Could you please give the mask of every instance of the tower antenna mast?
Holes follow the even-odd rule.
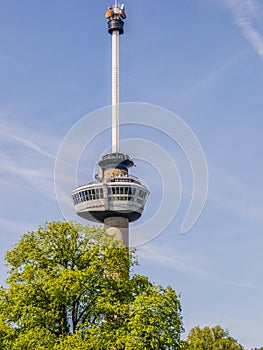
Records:
[[[124,23],[122,19],[126,18],[125,10],[124,9],[124,5],[118,5],[118,0],[115,0],[114,6],[110,6],[106,14],[106,18],[108,19],[108,31],[112,36],[112,153],[119,153],[120,149],[120,122],[119,101],[120,103],[119,92],[120,88],[119,87],[119,37],[124,31]]]
[[[119,122],[120,124],[119,115],[119,31],[115,29],[112,33],[112,153],[119,153],[120,134],[119,129]],[[115,2],[116,5],[117,0]]]

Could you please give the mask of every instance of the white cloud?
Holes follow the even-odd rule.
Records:
[[[32,161],[31,165],[29,157],[28,160],[22,159],[22,166],[17,160],[15,161],[10,157],[0,152],[0,170],[6,179],[8,180],[10,174],[16,175],[17,179],[14,184],[12,179],[12,188],[19,187],[24,188],[23,180],[25,180],[31,184],[38,192],[52,200],[56,200],[54,191],[53,174],[53,163],[50,168],[50,164],[45,163],[46,167],[43,167],[43,162],[35,164],[35,160]]]
[[[163,249],[162,249],[154,244],[148,244],[140,247],[140,258],[151,262],[161,266],[180,271],[191,272],[195,274],[202,275],[206,275],[206,271],[203,270],[196,267],[196,258],[191,254],[175,252],[168,254],[169,249],[167,246]]]
[[[263,61],[263,37],[260,32],[256,27],[258,21],[262,20],[262,10],[257,2],[253,0],[225,0],[228,6],[230,6],[236,18],[236,23],[240,28],[245,36],[249,41],[259,56]]]
[[[12,140],[16,141],[25,146],[40,153],[40,154],[48,157],[54,159],[56,159],[56,157],[47,152],[42,148],[38,145],[22,137],[15,135],[16,134],[6,133],[0,132],[0,135]]]
[[[0,133],[1,139],[4,140],[14,142],[27,148],[35,151],[39,153],[52,159],[56,159],[57,158],[50,153],[45,150],[45,149],[35,142],[31,141],[37,138],[39,141],[47,145],[48,145],[52,142],[50,142],[50,137],[47,137],[47,135],[36,135],[31,131],[22,129],[21,127],[15,126],[7,123],[6,119],[1,126]]]
[[[261,288],[261,286],[249,283],[237,282],[238,281],[227,280],[221,279],[223,280],[217,280],[227,285],[233,286],[239,288],[256,289],[262,290],[263,288],[262,286]]]
[[[19,234],[23,231],[27,232],[28,231],[34,228],[32,224],[27,223],[23,223],[19,222],[19,223],[15,221],[11,221],[0,217],[0,221],[1,233],[2,231],[1,237],[3,237],[3,232],[9,235],[10,235],[10,232],[14,232],[15,231],[19,233]]]
[[[26,128],[22,125],[18,123],[13,123],[2,116],[0,110],[1,124],[0,132],[1,142],[0,165],[2,192],[12,183],[12,188],[21,189],[25,188],[28,183],[39,193],[52,200],[56,200],[54,189],[54,166],[56,158],[53,154],[57,152],[57,140],[42,132]],[[16,179],[14,182],[14,175]]]
[[[25,168],[21,167],[18,163],[13,161],[8,157],[2,153],[0,153],[0,170],[3,172],[8,173],[12,173],[18,175],[19,175],[28,179],[30,177],[39,177],[43,176],[43,175],[42,171],[41,171],[34,169]]]
[[[210,201],[230,212],[234,213],[240,217],[240,219],[261,224],[263,223],[263,208],[262,204],[263,190],[261,184],[256,181],[245,179],[247,180],[242,180],[242,176],[238,176],[220,167],[210,164],[210,173],[216,185],[210,187],[208,198],[208,201]]]
[[[211,269],[208,261],[202,259],[203,261],[202,263],[205,267],[205,269],[199,268],[198,266],[200,262],[200,256],[194,256],[193,254],[185,253],[183,254],[178,251],[172,255],[168,253],[169,249],[167,246],[163,249],[153,244],[149,245],[146,245],[140,248],[139,254],[141,259],[145,260],[162,267],[184,272],[185,274],[189,274],[200,279],[211,281],[221,284],[232,286],[238,288],[251,289],[255,289],[262,290],[263,288],[258,282],[258,285],[244,281],[230,280],[223,278],[215,273],[215,271]]]
[[[218,80],[218,78],[227,73],[229,68],[233,65],[244,55],[245,51],[241,51],[243,52],[237,54],[221,65],[219,66],[214,70],[206,76],[201,79],[194,84],[192,86],[188,91],[188,93],[192,93],[199,90],[200,89],[208,88]]]

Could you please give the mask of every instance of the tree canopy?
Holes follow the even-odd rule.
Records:
[[[7,279],[7,288],[0,289],[0,341],[1,349],[23,350],[48,349],[62,350],[109,349],[178,349],[182,329],[181,306],[177,295],[171,287],[155,286],[144,276],[127,273],[129,267],[137,264],[133,251],[128,250],[112,237],[107,235],[104,230],[93,227],[86,227],[79,224],[63,222],[51,222],[35,231],[24,234],[12,250],[5,255],[9,268],[9,275]]]
[[[50,222],[34,231],[24,234],[11,251],[7,252],[6,259],[9,269],[6,288],[0,287],[0,350],[89,350],[93,349],[100,350],[171,350],[176,349],[187,350],[241,350],[245,349],[220,326],[201,328],[197,326],[190,331],[186,341],[181,341],[180,336],[183,331],[180,300],[174,290],[169,286],[165,288],[151,283],[147,277],[128,272],[137,262],[134,251],[128,249],[113,237],[106,234],[105,230],[96,227],[64,222]]]
[[[230,336],[228,331],[223,329],[219,326],[211,327],[213,328],[207,327],[201,329],[198,325],[190,331],[187,338],[187,342],[184,345],[184,349],[199,350],[244,350],[243,346],[240,345],[235,339]]]

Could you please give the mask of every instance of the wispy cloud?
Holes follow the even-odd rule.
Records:
[[[3,172],[8,173],[12,173],[26,178],[31,177],[35,177],[35,178],[43,176],[43,175],[42,171],[41,171],[34,169],[25,168],[21,167],[18,163],[13,161],[8,157],[2,153],[0,153],[0,170]]]
[[[222,75],[227,73],[229,68],[231,68],[245,53],[245,51],[242,51],[229,59],[229,60],[225,62],[219,66],[210,73],[194,84],[192,86],[188,91],[188,93],[192,93],[205,88],[210,88]]]
[[[26,222],[28,223],[23,222],[19,222],[19,223],[15,221],[11,221],[0,217],[0,225],[1,229],[0,238],[3,242],[5,240],[7,236],[10,237],[10,233],[14,235],[19,235],[24,232],[27,232],[34,229],[34,225],[32,223]],[[17,232],[16,234],[13,232]]]
[[[10,157],[0,152],[0,172],[7,177],[11,174],[16,175],[17,179],[16,183],[13,183],[13,186],[23,187],[23,183],[19,179],[25,180],[34,186],[36,190],[50,199],[55,200],[54,186],[53,181],[53,167],[51,167],[46,164],[47,168],[43,168],[43,164],[34,164],[34,159],[31,165],[29,160],[26,162],[21,162],[26,165],[21,165],[17,160],[15,161]]]
[[[187,272],[191,271],[196,274],[203,275],[207,272],[203,270],[196,267],[196,258],[192,255],[186,253],[182,254],[178,252],[171,254],[167,253],[168,246],[164,249],[158,247],[154,244],[148,244],[140,247],[140,258],[149,261],[158,265],[158,266],[162,265],[163,267],[167,267],[179,271],[183,271]]]
[[[146,245],[140,248],[140,258],[153,264],[178,271],[180,271],[195,277],[206,280],[215,282],[221,284],[232,286],[238,288],[253,289],[257,289],[262,290],[263,288],[259,283],[258,285],[244,281],[229,280],[220,276],[216,274],[214,270],[212,271],[209,265],[209,262],[202,257],[202,264],[205,268],[199,267],[200,263],[200,256],[187,253],[183,254],[179,252],[168,253],[170,248],[166,246],[164,249],[160,248],[153,244],[149,245]]]
[[[16,141],[25,146],[40,153],[40,154],[48,157],[54,159],[56,159],[56,157],[51,154],[47,152],[42,148],[38,145],[24,138],[11,133],[7,133],[3,134],[3,132],[0,132],[0,135],[3,137]]]
[[[253,289],[257,289],[262,290],[263,288],[262,286],[257,285],[249,283],[246,283],[234,281],[222,279],[221,281],[220,279],[217,281],[224,283],[222,284],[228,285],[239,288]]]
[[[260,32],[256,27],[258,21],[262,20],[262,9],[259,4],[259,3],[254,0],[225,0],[228,6],[230,6],[236,18],[236,23],[242,31],[244,35],[249,41],[259,56],[263,61],[263,36]]]
[[[5,184],[8,188],[11,182],[13,189],[15,186],[17,190],[26,186],[26,182],[34,187],[37,193],[40,193],[50,199],[55,200],[54,185],[54,166],[56,158],[54,155],[57,151],[57,140],[41,131],[27,128],[19,123],[15,123],[4,117],[7,115],[5,112],[3,116],[0,110],[0,122],[1,126],[0,131],[1,144],[0,161],[1,182],[3,190],[5,189]],[[14,176],[16,177],[16,181],[14,183]]]
[[[1,139],[4,140],[18,143],[21,147],[21,145],[37,152],[44,156],[46,156],[52,159],[56,159],[56,157],[44,149],[38,144],[32,141],[32,136],[30,132],[23,130],[17,130],[17,125],[15,129],[14,126],[8,125],[6,121],[5,121],[1,127],[0,132]],[[45,135],[41,135],[41,140],[45,139],[48,143],[47,139],[48,139]],[[26,135],[26,138],[25,136],[21,136],[21,134]]]
[[[255,181],[246,179],[242,181],[242,177],[234,175],[234,174],[220,167],[210,164],[210,171],[211,175],[218,185],[210,188],[208,199],[210,201],[230,212],[236,214],[242,220],[253,222],[263,223],[263,209],[262,202],[263,190],[262,186]]]

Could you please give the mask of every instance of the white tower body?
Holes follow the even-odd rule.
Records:
[[[108,31],[112,36],[112,152],[101,157],[98,162],[98,173],[96,176],[96,181],[87,185],[81,186],[72,191],[71,195],[75,208],[76,213],[81,217],[87,220],[104,223],[107,232],[113,235],[128,247],[129,245],[129,223],[139,219],[144,209],[149,193],[148,189],[142,184],[138,178],[130,175],[128,171],[134,164],[130,156],[120,153],[120,135],[119,128],[120,124],[119,105],[119,36],[124,33],[124,23],[122,19],[126,18],[124,9],[124,5],[118,5],[116,0],[114,6],[110,6],[106,14],[108,21]]]

